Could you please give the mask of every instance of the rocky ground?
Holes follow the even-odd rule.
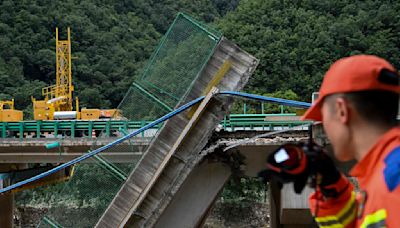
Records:
[[[269,210],[268,205],[260,203],[256,203],[252,202],[244,205],[240,205],[236,203],[217,203],[213,208],[210,214],[205,223],[204,227],[209,228],[220,228],[224,227],[231,228],[257,228],[262,227],[267,228],[269,223]]]
[[[14,224],[16,228],[36,228],[40,221],[43,216],[47,213],[48,209],[43,208],[23,207],[17,207],[16,211],[14,213]]]
[[[225,227],[229,228],[268,227],[269,218],[268,216],[268,205],[260,203],[248,203],[240,205],[236,203],[216,203],[212,209],[204,225],[205,228],[220,228]],[[25,206],[26,207],[18,207],[15,212],[15,227],[28,228],[36,228],[42,217],[47,213],[48,209],[46,208],[37,208]],[[63,208],[62,211],[67,218],[69,213],[73,218],[76,211],[76,209],[72,209]],[[79,212],[85,214],[90,214],[91,209],[89,207],[87,213],[84,210]]]

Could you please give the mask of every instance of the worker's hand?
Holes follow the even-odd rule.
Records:
[[[318,186],[322,193],[326,197],[336,197],[341,193],[337,191],[336,192],[336,188],[332,188],[331,186],[338,182],[341,177],[341,173],[339,171],[336,167],[333,161],[327,154],[322,147],[316,144],[312,143],[313,144],[307,144],[303,146],[307,159],[309,162],[309,171],[311,176],[312,174],[315,178],[314,183],[312,183],[312,187]]]
[[[332,190],[324,191],[324,187],[336,183],[340,178],[340,173],[335,166],[331,158],[323,151],[321,147],[313,143],[311,144],[286,144],[282,146],[276,151],[269,155],[267,159],[267,169],[260,172],[259,175],[263,180],[265,182],[273,178],[282,183],[288,183],[293,182],[295,193],[301,193],[307,183],[309,177],[312,177],[312,181],[311,186],[314,187],[319,186],[323,194],[328,197],[333,197],[335,194],[330,191]]]
[[[301,193],[305,186],[307,182],[309,175],[309,168],[307,163],[307,159],[306,155],[303,150],[302,145],[290,144],[285,144],[269,155],[266,162],[267,168],[258,174],[264,182],[268,182],[269,180],[274,179],[279,183],[283,184],[292,182],[294,185],[294,189],[296,193]]]

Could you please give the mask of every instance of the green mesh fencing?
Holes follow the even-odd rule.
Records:
[[[123,119],[139,121],[143,121],[143,125],[148,121],[154,120],[171,111],[184,96],[211,56],[221,37],[220,33],[198,22],[184,14],[179,13],[152,55],[142,74],[137,76],[118,108],[123,114]],[[93,227],[114,197],[129,174],[139,160],[161,125],[160,125],[105,151],[85,163],[76,166],[74,175],[68,182],[21,193],[17,198],[17,202],[23,200],[26,195],[34,195],[36,201],[48,208],[46,215],[39,221],[37,227]],[[116,139],[108,138],[106,132],[97,132],[90,150],[92,150]],[[134,130],[122,127],[118,131],[108,133],[118,137],[124,136]],[[124,154],[122,158],[116,159],[118,154]]]

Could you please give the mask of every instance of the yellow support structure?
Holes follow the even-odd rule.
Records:
[[[225,75],[230,69],[232,65],[232,63],[230,60],[226,60],[221,67],[215,74],[210,82],[204,90],[202,95],[204,95],[208,94],[211,89],[219,83]],[[190,118],[192,117],[194,113],[197,109],[199,105],[195,105],[189,110],[187,115],[189,119]]]
[[[54,120],[54,112],[61,111],[73,111],[73,95],[74,87],[72,83],[72,74],[71,51],[71,34],[69,26],[67,32],[67,40],[60,40],[59,35],[58,28],[56,28],[56,85],[52,85],[47,87],[42,88],[42,95],[44,96],[44,100],[37,100],[32,98],[34,114],[34,120]],[[78,98],[77,100],[77,112],[78,110]],[[77,117],[79,118],[79,114]]]
[[[60,40],[59,37],[58,28],[56,28],[56,85],[49,86],[42,89],[42,95],[45,96],[45,100],[47,104],[53,104],[55,111],[73,111],[73,96],[72,96],[74,89],[72,82],[71,46],[70,33],[70,29],[68,26],[68,33],[67,40]]]
[[[228,60],[226,60],[221,67],[214,76],[203,92],[203,95],[206,95],[212,88],[218,84],[230,69],[232,65],[232,62]]]
[[[73,111],[73,99],[72,95],[74,88],[72,84],[71,55],[70,27],[68,27],[67,31],[68,35],[67,36],[67,40],[59,40],[58,29],[56,27],[56,85],[54,89],[55,95],[55,99],[59,98],[55,102],[55,111]]]
[[[68,35],[67,40],[60,40],[58,34],[58,28],[56,28],[56,85],[49,88],[47,92],[44,87],[44,96],[46,96],[48,100],[52,100],[54,104],[55,111],[73,111],[72,101],[73,102],[72,94],[74,90],[74,86],[72,84],[72,77],[71,50],[71,30],[68,26]]]
[[[83,115],[79,110],[79,102],[78,97],[75,97],[75,111],[73,115],[62,113],[65,112],[69,112],[74,111],[73,98],[74,87],[72,83],[71,40],[71,32],[68,26],[67,33],[67,40],[60,40],[58,28],[56,28],[56,85],[53,85],[42,88],[42,95],[44,96],[44,100],[37,100],[32,97],[34,116],[34,120],[54,120],[55,118],[76,119],[81,119],[82,115],[84,119],[118,118],[122,118],[121,110],[111,109],[107,110],[97,109],[86,109]]]

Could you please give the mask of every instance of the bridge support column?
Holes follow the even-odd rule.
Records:
[[[8,193],[6,194],[0,195],[0,227],[5,228],[12,228],[13,226],[13,219],[14,199],[14,194],[12,193]]]
[[[3,228],[12,228],[13,226],[13,219],[14,199],[14,194],[12,193],[8,193],[4,194],[0,194],[0,227]],[[0,172],[8,172],[12,166],[8,164],[2,164],[4,165],[0,165]],[[0,179],[0,188],[3,188],[9,185],[9,180],[7,179]]]
[[[271,228],[281,228],[280,214],[281,208],[281,191],[276,182],[272,180],[272,181],[269,182],[269,194],[270,214],[270,224]]]
[[[269,185],[270,197],[270,219],[271,228],[317,228],[308,206],[308,196],[313,190],[307,187],[303,191],[301,194],[297,194],[294,192],[292,184],[285,184],[281,190],[275,181],[270,181]]]
[[[3,228],[12,228],[13,226],[13,220],[14,200],[14,194],[12,193],[8,193],[4,194],[0,194],[0,227]],[[11,164],[1,164],[0,167],[0,172],[9,172],[11,169]],[[4,188],[10,184],[8,179],[0,179],[0,188]]]
[[[174,196],[171,202],[159,217],[155,227],[169,228],[180,227],[201,227],[211,207],[222,188],[231,175],[230,167],[222,163],[211,163],[205,160],[194,169],[178,191]]]

